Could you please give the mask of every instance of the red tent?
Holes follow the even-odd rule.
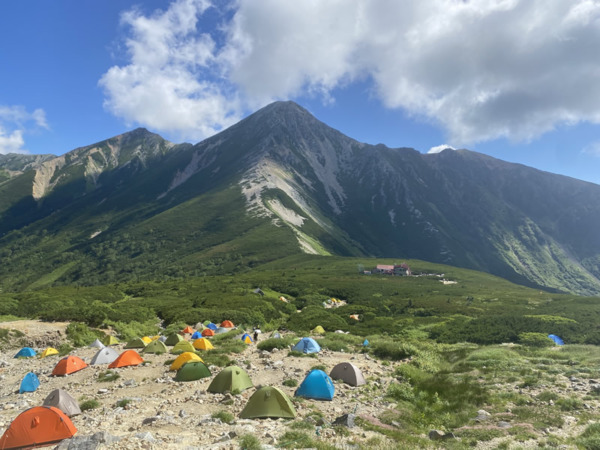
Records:
[[[214,336],[215,334],[216,333],[212,330],[208,328],[207,328],[203,330],[201,334],[203,337]]]
[[[182,333],[186,334],[190,334],[194,333],[195,330],[190,326],[186,326],[182,331]]]
[[[15,418],[0,439],[0,449],[12,449],[31,448],[50,445],[72,437],[77,431],[71,420],[58,408],[46,406],[37,406],[29,409],[23,412]]]
[[[224,320],[221,324],[220,326],[224,328],[234,328],[234,324],[232,322],[228,320]]]
[[[54,368],[52,372],[52,376],[63,376],[79,371],[89,366],[80,358],[76,356],[67,356],[59,361]]]

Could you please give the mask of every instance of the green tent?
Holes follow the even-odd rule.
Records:
[[[164,343],[159,340],[154,340],[145,347],[142,351],[144,353],[162,354],[168,352],[168,349]]]
[[[119,343],[119,340],[115,337],[110,335],[106,335],[101,341],[103,345],[107,346],[114,345]]]
[[[173,346],[184,339],[180,334],[176,333],[171,333],[167,338],[165,342],[165,344],[169,346]]]
[[[179,342],[171,349],[170,353],[174,354],[178,354],[186,352],[195,352],[196,350],[190,342],[183,340]]]
[[[237,366],[228,366],[219,373],[212,381],[207,390],[208,392],[217,393],[223,393],[236,390],[240,392],[253,386],[253,384],[248,375],[244,370]]]
[[[177,372],[175,377],[175,381],[192,381],[211,376],[211,373],[207,366],[201,361],[189,361],[182,366]]]
[[[127,343],[124,348],[126,349],[141,348],[146,348],[146,344],[141,337],[137,337]]]
[[[249,399],[246,405],[240,414],[240,418],[244,419],[263,418],[296,418],[296,413],[295,409],[287,395],[277,387],[265,386],[256,391]]]

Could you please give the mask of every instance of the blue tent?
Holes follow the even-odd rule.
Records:
[[[362,345],[364,346],[368,346],[369,345],[369,341],[366,339],[364,340]]]
[[[191,339],[193,340],[202,338],[202,335],[200,331],[196,331],[192,334]]]
[[[245,343],[253,343],[254,341],[252,337],[248,334],[246,333],[242,335],[241,340]]]
[[[559,337],[553,334],[549,334],[551,335],[548,335],[548,338],[552,339],[555,343],[556,344],[561,346],[564,345],[564,341]]]
[[[32,357],[36,356],[36,354],[35,350],[29,347],[23,347],[14,357],[14,358],[25,357]]]
[[[214,331],[217,330],[218,326],[217,325],[213,323],[209,323],[206,327]]]
[[[19,393],[32,392],[36,391],[40,384],[39,380],[35,373],[30,372],[25,375],[22,381],[19,389]]]
[[[321,349],[319,345],[315,340],[311,338],[305,337],[300,340],[292,349],[292,350],[301,352],[309,354],[310,353],[318,353]]]
[[[332,400],[335,392],[335,388],[331,379],[324,371],[316,369],[310,372],[295,392],[295,396],[319,400]]]

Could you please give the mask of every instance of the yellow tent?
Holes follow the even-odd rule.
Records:
[[[51,347],[48,347],[41,353],[40,357],[43,358],[53,355],[58,355],[59,353],[57,349]]]
[[[200,338],[193,341],[193,347],[198,350],[209,350],[214,349],[214,347],[208,339],[204,338]]]
[[[115,337],[111,335],[107,335],[102,339],[102,343],[106,346],[114,345],[119,343],[119,340]]]
[[[152,342],[152,339],[150,337],[146,336],[145,336],[141,338],[144,342],[144,343],[148,344]]]
[[[181,354],[180,354],[171,365],[169,370],[173,371],[177,370],[187,362],[190,361],[198,361],[203,362],[203,361],[199,356],[194,353],[190,352],[185,352]]]
[[[318,325],[312,331],[313,334],[325,334],[325,330],[324,329],[322,326]]]
[[[159,339],[160,337],[160,335],[156,335],[150,338],[152,339],[150,340],[154,341]]]

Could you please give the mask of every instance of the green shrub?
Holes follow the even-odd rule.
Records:
[[[324,365],[320,364],[311,367],[310,371],[315,370],[327,371],[327,367]]]
[[[101,405],[100,404],[97,400],[93,399],[83,400],[79,405],[79,406],[82,412],[93,409],[97,408]]]
[[[66,333],[69,340],[77,347],[87,346],[95,340],[95,339],[104,337],[104,333],[100,331],[90,329],[85,323],[77,322],[72,322],[67,326]]]
[[[259,439],[255,436],[251,434],[246,434],[239,437],[239,443],[240,449],[245,450],[261,450],[262,446],[260,443]]]
[[[576,397],[569,397],[567,398],[560,398],[555,402],[557,406],[559,406],[562,411],[571,411],[581,409],[583,405],[582,400]]]
[[[541,401],[545,401],[547,402],[551,400],[555,401],[560,397],[555,392],[549,391],[543,391],[536,396],[537,399]]]
[[[396,361],[408,358],[419,353],[419,350],[414,345],[407,343],[403,343],[383,341],[375,341],[377,342],[371,343],[372,353],[376,356],[383,359],[388,359]]]
[[[530,332],[526,332],[518,334],[518,342],[525,346],[538,348],[549,347],[553,346],[554,342],[544,333]]]
[[[587,426],[583,433],[578,437],[576,441],[579,447],[583,448],[587,450],[596,450],[600,449],[600,423],[595,423]]]
[[[62,343],[58,348],[59,356],[65,356],[69,354],[73,349],[73,347],[67,343]]]
[[[98,382],[108,382],[115,381],[120,378],[120,375],[116,372],[112,370],[107,370],[99,373],[97,379]]]
[[[235,418],[234,415],[227,411],[223,410],[216,412],[211,415],[212,418],[221,420],[224,424],[225,423],[229,424],[233,422]]]
[[[124,399],[117,401],[116,406],[116,407],[120,407],[123,408],[128,407],[126,406],[132,402],[132,400],[130,399]]]
[[[300,448],[310,448],[315,447],[315,443],[309,435],[303,432],[299,431],[288,431],[283,434],[279,440],[280,444],[278,445],[283,448],[291,448],[295,449]]]
[[[282,384],[287,387],[294,387],[298,386],[298,381],[294,379],[287,379],[283,381]]]
[[[257,348],[260,350],[270,351],[276,348],[282,350],[280,349],[285,349],[289,348],[292,343],[296,338],[289,336],[279,338],[270,338],[260,342],[257,344]]]
[[[386,396],[395,400],[396,401],[403,401],[412,402],[415,397],[414,392],[412,387],[409,383],[405,382],[399,383],[392,383],[390,384],[386,393]]]

